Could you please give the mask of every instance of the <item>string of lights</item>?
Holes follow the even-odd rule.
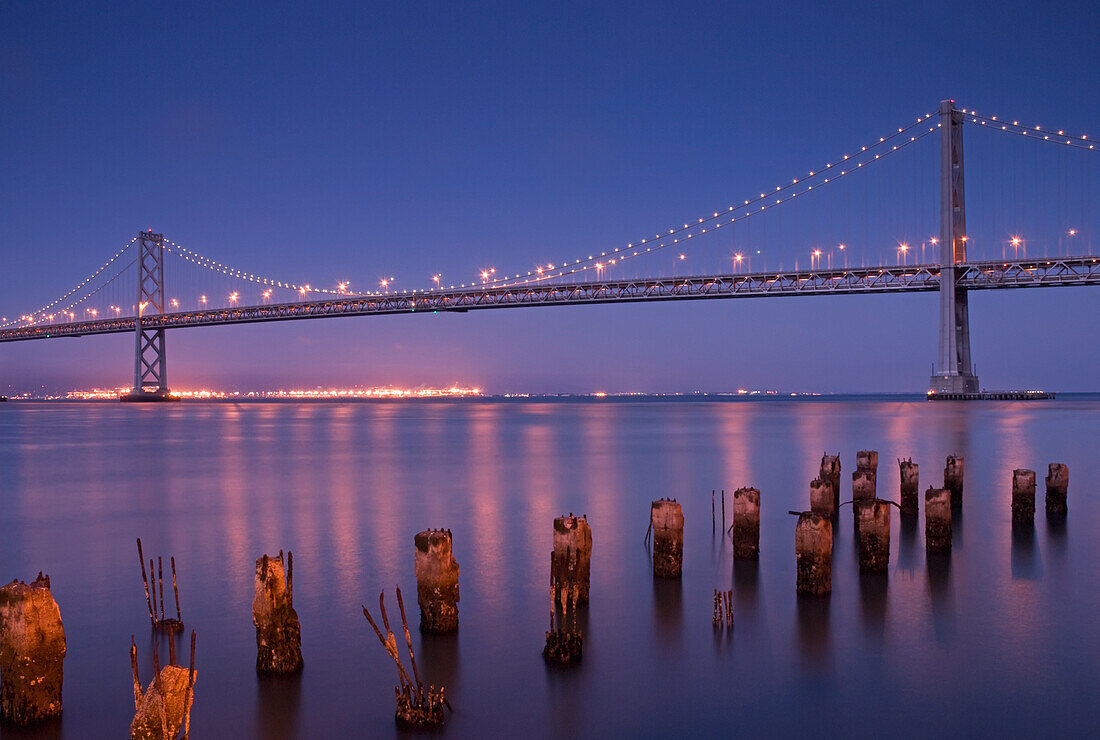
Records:
[[[30,312],[21,316],[17,319],[0,324],[1,329],[21,323],[27,323],[32,324],[40,322],[45,316],[48,311],[58,304],[66,300],[94,280],[116,261],[128,249],[138,240],[134,237],[110,258],[87,277],[67,292],[35,311]]]
[[[1089,140],[1087,135],[1070,135],[1065,133],[1064,129],[1054,130],[1044,128],[1038,125],[1026,125],[1014,120],[1010,122],[995,116],[988,116],[980,114],[973,110],[968,111],[963,109],[963,113],[970,118],[970,122],[999,131],[1024,136],[1030,139],[1050,142],[1082,149],[1095,150],[1095,143]]]
[[[300,294],[316,293],[338,295],[358,295],[341,288],[335,290],[313,287],[309,284],[299,284],[286,281],[279,281],[232,267],[208,258],[165,238],[165,250],[181,258],[214,272],[257,284],[274,288],[281,288],[296,291]]]
[[[58,314],[64,315],[68,314],[70,319],[75,318],[71,312],[73,308],[81,305],[105,289],[125,274],[128,269],[136,264],[138,258],[134,257],[131,261],[124,266],[114,275],[93,291],[43,318],[48,321],[52,321],[54,316]],[[121,314],[121,306],[111,306],[110,308],[115,310],[117,314]],[[97,315],[98,309],[92,309],[93,316]]]
[[[672,228],[664,235],[643,239],[638,243],[629,243],[625,249],[620,248],[557,265],[550,263],[527,273],[491,279],[483,272],[483,284],[499,286],[521,285],[569,276],[594,269],[598,273],[608,266],[666,248],[682,244],[686,241],[761,213],[844,177],[871,163],[898,151],[940,129],[939,122],[877,154],[873,150],[908,132],[932,118],[930,114],[918,118],[916,122],[851,154],[844,155],[840,160],[827,164],[822,170],[811,170],[804,178],[793,178],[791,182],[772,191],[744,201],[741,206],[730,206],[727,211],[714,213],[695,222]],[[830,172],[832,177],[823,177]]]

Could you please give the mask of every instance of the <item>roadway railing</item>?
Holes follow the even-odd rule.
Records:
[[[534,282],[524,285],[421,291],[329,298],[325,300],[176,312],[141,317],[144,329],[175,328],[336,317],[418,313],[459,312],[497,308],[777,296],[897,293],[938,291],[941,271],[938,265],[895,266],[815,270],[596,281],[572,283]],[[984,261],[956,265],[956,285],[972,290],[1088,285],[1100,285],[1100,255],[1053,259]],[[134,331],[134,316],[65,323],[42,323],[0,330],[0,342],[69,337]]]

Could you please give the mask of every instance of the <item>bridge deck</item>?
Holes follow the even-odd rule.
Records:
[[[407,313],[459,312],[496,308],[779,296],[925,292],[939,290],[939,265],[875,267],[874,268],[797,271],[581,282],[571,284],[536,282],[525,285],[405,292],[380,295],[357,295],[313,301],[213,309],[144,316],[141,323],[146,329],[191,327],[258,322]],[[1100,284],[1100,255],[1052,259],[974,262],[957,266],[957,285],[973,290],[1067,286]],[[135,331],[134,316],[65,323],[43,323],[0,330],[0,342],[6,342],[128,332]]]

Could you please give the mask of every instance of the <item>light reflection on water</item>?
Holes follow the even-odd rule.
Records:
[[[358,609],[398,583],[413,602],[412,534],[426,527],[450,527],[462,572],[459,634],[432,638],[413,636],[426,680],[445,683],[457,713],[448,720],[450,735],[681,734],[733,729],[746,734],[943,734],[1084,735],[1097,728],[1091,705],[1100,688],[1098,529],[1100,399],[968,404],[849,399],[746,402],[439,402],[188,404],[151,408],[104,404],[6,404],[0,414],[0,580],[50,573],[69,637],[63,721],[26,736],[122,736],[133,712],[127,651],[131,633],[137,635],[145,676],[150,675],[152,645],[133,541],[140,534],[148,554],[177,557],[184,621],[199,633],[195,736],[307,737],[393,734],[392,670]],[[833,595],[823,599],[795,597],[792,509],[804,509],[822,451],[841,452],[845,487],[860,448],[880,450],[879,495],[897,499],[898,456],[920,463],[921,489],[940,483],[946,454],[966,456],[966,491],[950,557],[925,557],[922,525],[893,514],[889,576],[859,575],[849,507],[842,508],[834,548]],[[581,614],[586,657],[574,670],[549,669],[539,655],[548,615],[548,560],[554,515],[587,513],[594,532],[592,605]],[[250,609],[254,558],[283,549],[295,550],[295,599],[303,627],[304,674],[293,680],[257,680]],[[678,497],[686,516],[684,574],[680,581],[653,580],[643,542],[652,498]],[[719,520],[711,533],[710,491],[726,489],[729,525],[733,490],[744,484],[762,489],[760,561],[734,561]],[[1031,466],[1040,480],[1035,526],[1020,530],[1009,523],[1011,470]],[[1061,524],[1045,520],[1041,481],[1051,460],[1071,466],[1069,517]],[[716,635],[710,620],[713,589],[734,589],[735,628]]]

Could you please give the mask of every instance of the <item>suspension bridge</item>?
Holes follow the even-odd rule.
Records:
[[[273,279],[222,264],[148,230],[141,232],[78,285],[37,310],[0,323],[0,343],[132,332],[135,338],[134,388],[123,400],[171,400],[167,378],[166,331],[179,328],[354,316],[456,312],[522,307],[790,296],[939,292],[939,341],[928,393],[953,398],[978,397],[980,388],[971,360],[968,296],[971,291],[1100,285],[1100,255],[1067,253],[1081,242],[1079,229],[1058,227],[1058,251],[1066,254],[1020,257],[1021,237],[1008,236],[999,259],[967,259],[974,240],[967,230],[963,127],[986,129],[1071,150],[1096,152],[1094,143],[1086,136],[1004,120],[955,107],[954,101],[944,100],[935,114],[926,115],[809,173],[742,202],[626,245],[509,274],[485,270],[472,284],[442,286],[438,274],[430,287],[397,292],[382,280],[378,291],[352,293],[344,283],[331,289]],[[612,268],[663,251],[679,252],[706,239],[869,168],[926,138],[938,139],[938,221],[930,230],[938,234],[921,242],[921,252],[929,248],[939,259],[908,265],[910,251],[916,260],[916,246],[900,241],[893,253],[902,264],[846,266],[851,252],[844,243],[829,251],[810,250],[810,268],[748,270],[743,252],[732,255],[731,270],[707,274],[611,278]],[[205,292],[186,306],[166,292],[166,257],[255,289],[254,303],[242,299],[242,291],[216,291],[225,298],[211,300]],[[1091,192],[1084,187],[1080,219],[1087,219]],[[843,254],[844,266],[822,266],[823,257],[829,262]],[[134,297],[102,304],[113,292]]]

